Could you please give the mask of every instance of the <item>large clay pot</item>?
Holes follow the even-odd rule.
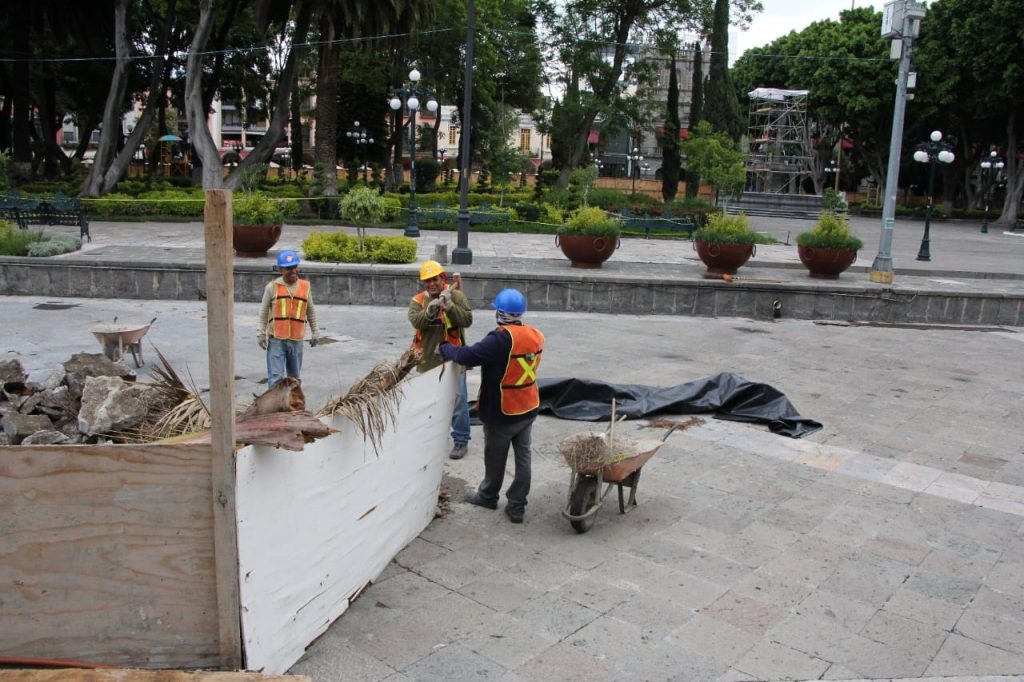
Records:
[[[798,253],[801,261],[808,268],[810,278],[838,279],[840,273],[844,271],[856,261],[857,251],[851,250],[814,247],[806,247],[798,244]]]
[[[233,247],[238,257],[263,257],[267,255],[268,250],[276,244],[281,234],[282,227],[279,223],[274,225],[233,225]]]
[[[571,262],[572,267],[579,268],[600,268],[603,262],[608,259],[619,246],[619,239],[615,237],[597,237],[585,235],[556,235],[556,245],[560,247],[563,253]]]
[[[755,244],[741,244],[708,242],[696,239],[693,244],[698,255],[707,268],[707,273],[718,275],[728,274],[732,275],[754,255],[756,251]]]

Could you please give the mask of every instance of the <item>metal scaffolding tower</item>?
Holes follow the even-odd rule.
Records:
[[[745,163],[747,174],[747,191],[784,194],[800,192],[800,180],[811,173],[811,146],[807,118],[808,90],[787,90],[771,88],[759,88],[748,93],[750,103],[748,117],[748,152]]]

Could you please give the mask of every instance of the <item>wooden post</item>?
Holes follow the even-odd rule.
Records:
[[[212,468],[212,483],[220,661],[222,669],[235,670],[242,668],[235,486],[235,433],[233,319],[232,194],[230,190],[210,189],[205,192],[204,222],[205,226],[206,284],[210,392]]]

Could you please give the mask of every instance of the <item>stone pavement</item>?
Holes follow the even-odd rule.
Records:
[[[643,471],[636,511],[622,517],[609,499],[590,532],[578,536],[562,516],[569,474],[555,448],[560,438],[600,426],[540,417],[534,431],[534,481],[525,523],[515,527],[503,515],[458,501],[482,476],[482,432],[475,426],[468,458],[447,464],[444,487],[452,496],[451,514],[430,524],[291,670],[321,680],[555,680],[1024,679],[1024,450],[1024,363],[1019,362],[1024,335],[1013,329],[883,327],[802,321],[538,312],[529,317],[548,336],[541,376],[571,376],[665,386],[728,371],[783,390],[803,416],[822,421],[825,429],[800,441],[770,434],[764,427],[712,420],[672,435]],[[312,406],[345,389],[379,360],[395,358],[410,338],[404,307],[323,306],[319,316],[333,343],[307,350],[304,386]],[[14,322],[0,336],[3,353],[20,354],[30,371],[40,372],[73,352],[97,349],[86,328],[140,304],[118,300],[0,297],[0,313]],[[208,372],[203,303],[197,301],[145,302],[145,315],[159,318],[146,338],[203,385]],[[236,305],[235,333],[239,400],[260,389],[264,359],[254,340],[256,304]],[[620,426],[627,435],[660,436],[664,431],[639,420]],[[489,313],[481,310],[468,336],[475,342],[491,327]],[[199,323],[199,333],[181,333]]]

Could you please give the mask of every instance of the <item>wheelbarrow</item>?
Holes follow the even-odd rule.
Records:
[[[614,436],[614,408],[613,404],[613,419],[608,438],[611,457],[603,461],[582,460],[563,449],[562,454],[570,468],[570,483],[566,507],[562,512],[577,533],[584,533],[592,527],[597,513],[603,505],[613,486],[617,487],[620,514],[625,514],[637,507],[636,494],[642,468],[653,456],[676,427],[671,427],[661,439],[645,439],[629,443],[629,448],[616,448]],[[624,488],[629,488],[628,500],[625,495]],[[585,437],[589,434],[579,434]]]
[[[157,318],[153,318],[148,324],[118,324],[115,316],[113,324],[92,326],[89,330],[102,345],[104,355],[109,359],[116,362],[122,361],[126,350],[131,354],[137,368],[143,367],[144,363],[141,341]]]

